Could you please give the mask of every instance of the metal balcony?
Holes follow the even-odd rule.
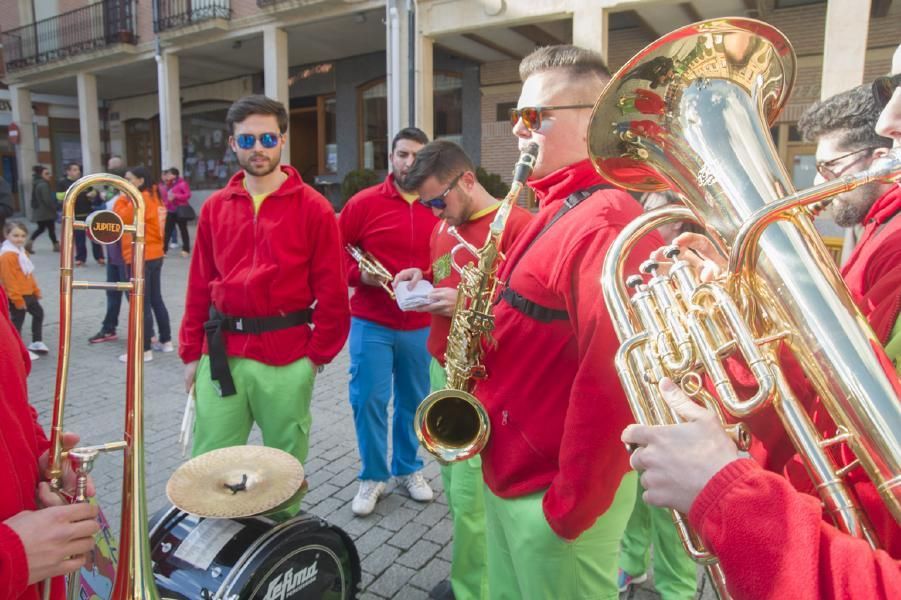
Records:
[[[99,2],[21,27],[0,33],[7,70],[13,71],[44,64],[117,44],[136,44],[134,0],[104,0]]]
[[[229,20],[231,16],[230,0],[154,0],[154,31],[158,33],[195,24],[214,19],[222,19]]]

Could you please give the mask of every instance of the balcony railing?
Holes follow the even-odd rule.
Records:
[[[164,31],[178,28],[214,19],[230,19],[231,13],[230,0],[154,0],[154,31],[158,33]]]
[[[3,32],[0,36],[3,46],[7,69],[11,71],[48,63],[67,57],[120,43],[135,44],[134,0],[105,0],[21,27]]]

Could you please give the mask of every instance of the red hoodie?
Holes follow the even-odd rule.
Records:
[[[9,318],[7,297],[0,288],[0,383],[0,465],[0,481],[4,490],[0,495],[0,600],[38,600],[41,585],[27,586],[28,565],[21,539],[3,521],[25,510],[36,510],[35,493],[40,477],[37,459],[49,448],[49,443],[37,419],[37,414],[27,400],[26,378],[30,370],[30,361],[20,338]],[[63,597],[62,578],[55,578],[53,587],[55,600]]]
[[[545,323],[526,316],[502,300],[495,307],[495,344],[487,345],[484,361],[488,378],[478,383],[474,393],[485,406],[491,421],[491,435],[482,455],[485,482],[495,495],[508,499],[547,489],[542,503],[549,526],[560,536],[572,540],[590,527],[609,507],[624,474],[630,470],[628,456],[620,440],[621,431],[634,420],[614,367],[614,355],[619,345],[603,299],[599,283],[602,264],[611,243],[624,226],[642,213],[641,207],[627,192],[610,189],[599,190],[555,223],[516,265],[525,248],[556,213],[569,194],[604,182],[587,159],[530,182],[538,196],[541,209],[513,245],[499,276],[505,282],[511,265],[516,264],[510,287],[526,298],[547,308],[567,311],[569,318]],[[640,241],[626,272],[637,272],[637,266],[664,242],[656,233]]]
[[[392,173],[382,183],[360,191],[351,198],[339,214],[339,225],[342,237],[342,248],[349,286],[356,288],[351,300],[351,315],[397,330],[412,330],[428,327],[431,319],[428,313],[401,310],[383,288],[362,284],[358,264],[343,248],[348,243],[372,254],[393,276],[405,268],[416,267],[425,272],[429,267],[429,243],[431,232],[438,220],[429,209],[418,202],[408,202],[399,194]]]
[[[785,460],[772,460],[788,440],[772,414],[766,414],[748,421],[756,435],[764,433],[766,447],[752,454],[759,461],[786,474],[782,478],[750,460],[734,461],[711,479],[694,502],[689,515],[690,522],[721,562],[733,597],[753,599],[782,598],[788,593],[797,598],[876,599],[897,597],[901,586],[901,572],[895,559],[901,558],[901,529],[888,512],[872,485],[858,468],[849,474],[849,480],[885,551],[872,552],[867,542],[842,533],[830,524],[797,456],[785,464]],[[841,272],[858,306],[874,328],[881,342],[886,342],[901,307],[901,187],[896,186],[874,203],[865,219],[863,237]],[[822,410],[814,410],[815,425],[823,432],[833,432],[835,427]],[[832,453],[839,465],[847,465],[853,458],[843,444]],[[795,389],[804,398],[808,397],[809,389]],[[735,377],[742,378],[739,370],[729,369]],[[894,372],[894,366],[886,364],[886,372]]]
[[[289,166],[281,166],[288,177],[281,187],[266,198],[255,216],[252,199],[243,186],[244,171],[233,176],[227,187],[211,195],[202,206],[198,223],[187,288],[185,311],[179,337],[179,354],[184,362],[198,360],[207,350],[203,324],[208,318],[211,303],[221,312],[234,317],[267,317],[299,311],[313,305],[313,327],[303,325],[256,335],[224,333],[228,356],[246,357],[274,366],[285,365],[306,356],[319,365],[329,363],[343,346],[349,330],[349,311],[341,246],[334,211],[326,199],[302,181],[296,170]]]

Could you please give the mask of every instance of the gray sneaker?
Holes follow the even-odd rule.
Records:
[[[372,513],[379,498],[384,493],[386,485],[385,482],[370,480],[362,480],[357,493],[354,498],[352,504],[352,510],[355,515],[360,516],[366,516]]]
[[[407,476],[398,478],[399,482],[406,488],[410,496],[415,500],[421,502],[427,502],[432,501],[434,497],[434,493],[432,489],[426,481],[421,472],[417,471]]]

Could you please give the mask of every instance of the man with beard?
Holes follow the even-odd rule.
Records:
[[[339,234],[333,210],[327,200],[304,182],[294,168],[279,164],[289,119],[283,104],[257,94],[240,99],[231,106],[226,116],[230,146],[242,168],[225,188],[211,195],[200,211],[187,288],[185,312],[179,338],[179,353],[185,364],[185,389],[195,388],[196,416],[193,450],[195,456],[217,448],[245,444],[254,421],[260,426],[265,445],[285,450],[303,462],[307,455],[311,422],[310,404],[315,373],[338,353],[345,342],[349,326],[349,311]]]
[[[372,512],[390,477],[397,477],[415,501],[432,501],[433,492],[421,473],[423,463],[417,454],[418,444],[413,427],[415,409],[429,391],[429,355],[426,348],[430,319],[427,313],[403,311],[377,280],[362,272],[350,253],[345,258],[349,285],[356,289],[351,300],[350,362],[349,392],[361,460],[360,485],[352,504],[354,515],[365,516]],[[340,214],[339,224],[344,244],[355,246],[370,254],[392,274],[410,267],[428,269],[430,234],[437,221],[429,209],[417,202],[417,194],[402,191],[402,184],[417,152],[428,142],[426,135],[417,128],[405,128],[394,136],[389,157],[392,170],[383,182],[359,192],[350,199]],[[394,399],[393,424],[393,451],[390,470],[387,459],[387,405],[392,395]]]

